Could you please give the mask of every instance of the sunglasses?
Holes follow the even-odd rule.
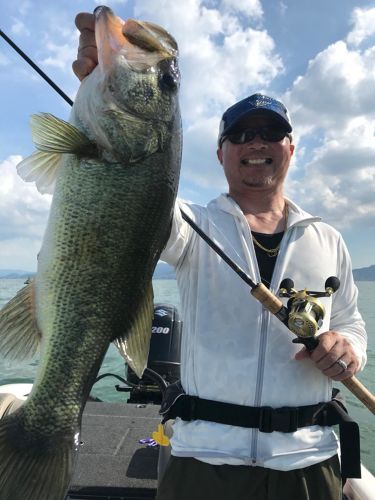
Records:
[[[222,144],[227,138],[232,144],[243,144],[252,141],[258,134],[262,140],[269,142],[278,142],[282,140],[286,137],[290,137],[289,133],[282,129],[268,126],[263,127],[246,129],[238,132],[233,133],[223,136],[220,140],[220,148]]]

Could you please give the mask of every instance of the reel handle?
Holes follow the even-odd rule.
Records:
[[[289,294],[294,288],[294,283],[292,279],[290,278],[284,278],[280,284],[279,288],[281,289],[285,289]]]
[[[336,276],[332,276],[328,278],[327,279],[325,283],[325,289],[327,293],[332,294],[338,290],[340,286],[340,282],[339,278],[335,277]]]

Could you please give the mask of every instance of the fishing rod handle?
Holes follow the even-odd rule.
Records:
[[[263,283],[259,283],[251,289],[251,294],[260,302],[261,302],[264,307],[272,313],[276,315],[285,308],[281,300],[276,297]]]
[[[365,405],[374,415],[375,413],[375,396],[354,376],[353,377],[340,381],[344,386]]]

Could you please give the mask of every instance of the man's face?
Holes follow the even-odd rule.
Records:
[[[223,142],[221,147],[217,152],[219,161],[223,166],[224,170],[229,186],[229,194],[239,193],[244,194],[247,192],[265,190],[274,190],[282,187],[285,178],[287,173],[291,157],[294,151],[294,147],[287,136],[279,142],[273,142],[267,141],[256,135],[254,139],[243,144],[232,144],[228,138]],[[259,128],[265,126],[277,126],[269,115],[259,114],[246,119],[236,127],[236,132],[250,128]]]

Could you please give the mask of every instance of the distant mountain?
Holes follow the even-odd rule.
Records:
[[[0,278],[7,279],[25,279],[31,277],[35,275],[35,272],[30,272],[23,270],[16,270],[10,269],[3,270],[5,269],[0,269]]]
[[[375,281],[375,265],[371,265],[371,266],[363,268],[358,269],[354,269],[353,272],[354,279],[357,281]]]
[[[175,271],[173,267],[166,263],[161,261],[159,261],[156,267],[154,272],[153,279],[169,279],[173,280],[176,279]]]
[[[155,279],[172,279],[176,279],[174,268],[165,262],[159,261],[156,267],[153,277]],[[363,268],[353,270],[354,279],[357,281],[375,281],[375,265],[371,265],[371,266]],[[29,272],[22,270],[9,270],[0,269],[0,278],[13,279],[26,279],[35,275],[35,272]]]
[[[174,268],[166,263],[161,261],[160,260],[156,267],[153,277],[155,279],[176,279]],[[26,279],[35,275],[35,272],[28,272],[23,270],[5,269],[0,269],[0,278],[7,279]]]

